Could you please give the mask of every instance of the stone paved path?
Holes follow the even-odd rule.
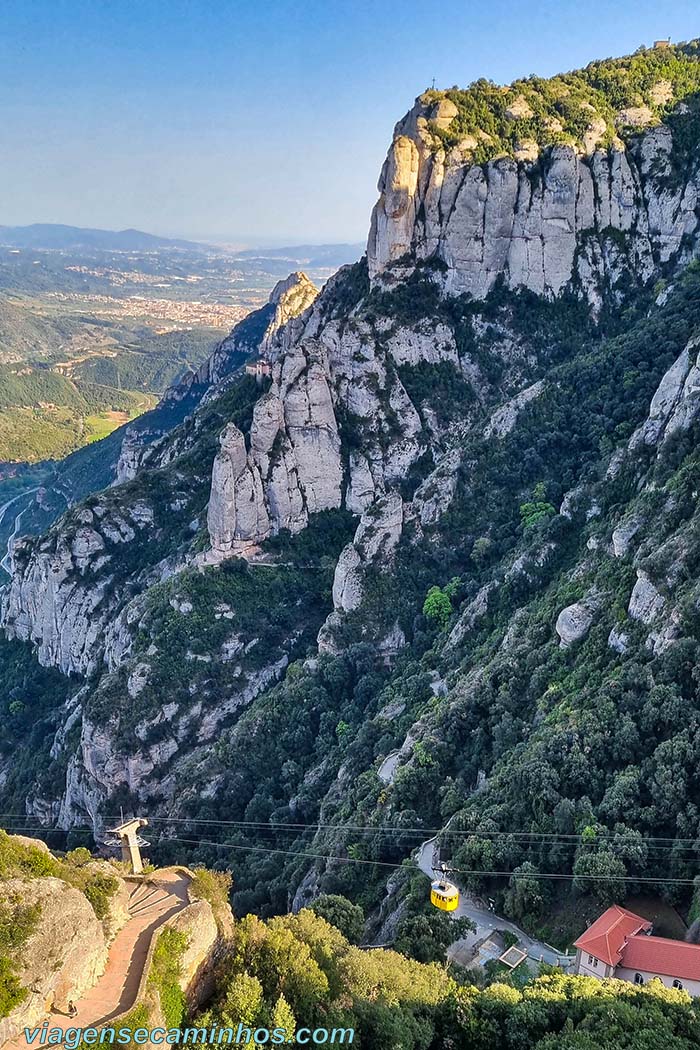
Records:
[[[155,883],[145,883],[133,893],[130,908],[132,915],[116,936],[110,947],[105,971],[94,986],[75,1002],[77,1013],[73,1018],[62,1012],[53,1011],[31,1028],[38,1027],[47,1019],[50,1028],[58,1027],[69,1028],[99,1026],[129,1010],[134,1004],[147,955],[154,933],[166,920],[186,906],[189,900],[187,890],[189,879],[174,872],[164,872]],[[27,1043],[23,1035],[4,1045],[3,1050],[27,1050]]]

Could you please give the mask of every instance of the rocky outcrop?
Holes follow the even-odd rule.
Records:
[[[96,983],[105,968],[108,949],[103,929],[85,895],[56,877],[44,877],[27,880],[16,878],[2,880],[0,887],[0,899],[27,906],[38,905],[40,910],[36,928],[18,954],[20,984],[29,989],[29,997],[0,1022],[0,1044],[18,1035],[24,1027],[33,1027],[44,1019],[48,1005],[65,1014],[69,1000],[76,1000]]]
[[[593,306],[599,307],[603,290],[610,292],[622,273],[628,273],[637,281],[651,279],[658,261],[690,256],[700,225],[696,210],[700,189],[698,169],[681,185],[671,178],[673,141],[670,129],[663,125],[647,130],[629,150],[618,140],[613,150],[596,149],[597,134],[589,140],[586,153],[571,146],[555,145],[534,156],[530,145],[513,157],[503,157],[478,166],[471,161],[477,139],[466,139],[446,150],[432,132],[436,121],[447,127],[453,118],[434,93],[419,98],[411,111],[398,124],[378,185],[380,196],[373,213],[368,246],[369,273],[375,282],[392,264],[435,258],[443,265],[442,286],[448,294],[467,293],[483,299],[501,275],[510,288],[525,287],[539,294],[556,295],[569,285],[579,284]]]
[[[214,561],[244,551],[284,528],[294,533],[305,527],[311,514],[343,505],[359,515],[398,483],[435,438],[426,428],[397,373],[396,366],[446,363],[461,368],[452,332],[443,324],[430,331],[424,326],[394,328],[383,345],[378,343],[373,325],[359,318],[351,325],[343,325],[324,314],[322,298],[300,320],[282,327],[268,349],[272,365],[271,387],[256,403],[248,440],[231,424],[221,434],[221,450],[214,465],[208,519],[211,549],[205,560]],[[426,522],[440,513],[454,487],[456,465],[445,459],[420,512]],[[343,437],[351,447],[346,462],[340,454]]]
[[[318,289],[302,271],[296,271],[277,283],[271,292],[269,301],[275,308],[273,316],[266,328],[260,344],[260,351],[263,355],[271,346],[276,333],[291,320],[299,316],[312,305],[319,293]]]
[[[366,571],[371,564],[377,566],[383,571],[390,571],[393,558],[393,553],[403,533],[406,511],[400,494],[395,490],[378,499],[363,515],[352,542],[343,549],[336,566],[332,590],[334,609],[321,628],[317,637],[319,652],[336,654],[339,650],[336,634],[347,615],[360,607],[365,593],[364,582]],[[388,661],[406,644],[405,636],[398,622],[390,622],[383,637],[376,639],[377,648]]]
[[[275,366],[272,389],[256,403],[250,434],[249,452],[243,435],[234,424],[229,424],[221,435],[219,452],[214,463],[207,523],[214,557],[221,558],[245,549],[285,527],[295,533],[307,524],[308,514],[340,506],[342,473],[340,453],[340,438],[330,389],[327,362],[321,349],[307,347],[285,357]]]
[[[137,534],[153,528],[153,510],[147,502],[135,499],[131,505],[116,512],[100,501],[91,509],[84,507],[68,521],[58,523],[37,546],[31,539],[20,539],[14,547],[14,574],[2,602],[2,623],[8,637],[33,642],[36,646],[39,661],[46,666],[55,666],[67,674],[85,674],[95,671],[103,659],[107,626],[111,624],[114,604],[110,588],[113,578],[110,568],[114,550],[133,541]]]
[[[117,485],[134,479],[142,465],[147,458],[151,448],[167,431],[167,427],[152,426],[144,427],[142,420],[140,426],[130,426],[126,428],[121,444],[120,451],[115,470],[115,477],[112,484]]]
[[[541,395],[544,388],[544,381],[539,381],[522,391],[493,413],[484,431],[484,437],[489,438],[494,437],[503,438],[513,430],[517,422],[520,412],[524,406]]]
[[[634,450],[643,446],[658,446],[674,434],[686,431],[700,415],[700,368],[698,364],[698,350],[700,346],[700,339],[694,337],[688,344],[663,377],[651,401],[648,418],[635,432],[629,442],[629,449]]]
[[[627,554],[632,540],[639,531],[643,523],[638,516],[634,515],[622,521],[615,529],[612,534],[612,546],[614,556],[618,558],[623,557]]]
[[[241,367],[245,359],[268,351],[277,332],[291,320],[302,314],[314,301],[320,292],[303,271],[295,271],[275,285],[265,306],[253,312],[236,325],[232,331],[197,370],[190,373],[171,387],[164,396],[164,400],[181,401],[193,393],[198,393],[199,397],[228,378],[232,372]]]
[[[219,932],[211,904],[203,900],[194,900],[185,909],[169,919],[168,926],[186,937],[186,944],[180,963],[180,972],[178,983],[187,1000],[188,1008],[193,1009],[209,999],[215,990],[215,970],[217,959],[217,948],[219,941]]]
[[[140,462],[142,450],[142,444],[138,433],[134,428],[128,427],[123,437],[119,457],[117,462],[114,484],[119,484],[125,481],[132,480],[136,475]]]
[[[231,422],[220,435],[220,450],[214,461],[207,522],[213,553],[223,558],[234,551],[237,541],[256,542],[267,537],[270,530],[270,522],[265,503],[259,471],[248,465],[244,434]]]
[[[560,636],[560,648],[566,648],[585,637],[592,625],[597,604],[591,599],[584,599],[565,608],[560,612],[555,625],[556,632]]]
[[[333,600],[336,613],[351,612],[361,604],[363,590],[362,583],[364,568],[373,561],[381,561],[385,566],[401,536],[403,525],[403,502],[399,493],[393,492],[380,500],[362,517],[352,543],[345,547],[336,566],[333,584]]]
[[[610,631],[607,642],[608,646],[615,651],[621,654],[625,653],[629,646],[629,635],[619,626],[614,626]]]
[[[666,599],[657,589],[645,571],[637,569],[637,580],[632,591],[628,607],[628,612],[631,618],[647,625],[651,624],[666,603]]]
[[[497,590],[497,584],[492,581],[481,587],[473,599],[466,605],[448,638],[445,648],[450,649],[460,645],[479,621],[487,614],[490,596]]]
[[[174,772],[191,757],[191,734],[195,726],[198,746],[205,747],[217,737],[223,724],[281,678],[289,662],[289,656],[284,652],[254,669],[239,667],[239,682],[236,688],[226,690],[226,694],[202,695],[185,708],[173,702],[156,707],[152,715],[133,724],[133,738],[126,748],[119,730],[124,729],[117,714],[97,720],[78,705],[73,708],[56,737],[52,757],[62,757],[67,764],[65,788],[59,803],[48,813],[30,797],[29,805],[39,819],[66,828],[88,820],[99,835],[105,802],[115,790],[124,789],[142,801],[172,797]],[[136,661],[126,675],[128,692],[138,696],[147,683],[150,667],[146,661]],[[233,637],[231,644],[239,661],[255,646],[257,638],[244,645]],[[73,752],[67,752],[67,728],[80,724],[79,740]],[[204,662],[212,662],[208,654]]]

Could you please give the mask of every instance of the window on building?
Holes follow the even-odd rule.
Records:
[[[634,983],[638,985],[643,985],[644,983],[644,978],[641,974],[637,972],[635,975],[634,979]]]
[[[674,979],[673,984],[673,988],[680,990],[683,990],[683,986],[681,981],[677,979]]]
[[[598,959],[589,954],[588,959],[588,964],[594,967],[598,967]]]

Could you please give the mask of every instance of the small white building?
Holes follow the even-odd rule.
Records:
[[[251,362],[246,363],[245,368],[246,374],[255,376],[258,381],[271,374],[271,364],[267,361],[261,358],[259,358]]]
[[[652,923],[630,911],[615,905],[602,914],[577,940],[576,973],[601,979],[612,977],[641,985],[655,978],[659,979],[666,987],[687,991],[693,997],[700,997],[700,945],[653,936]]]

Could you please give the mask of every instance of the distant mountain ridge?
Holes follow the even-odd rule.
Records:
[[[7,246],[21,248],[51,248],[56,249],[82,247],[90,247],[103,250],[144,250],[160,248],[179,248],[193,250],[204,250],[205,245],[182,239],[173,239],[161,237],[134,229],[115,231],[79,227],[61,224],[36,223],[25,226],[0,226],[0,244]]]
[[[290,245],[272,248],[256,246],[240,249],[179,238],[162,237],[132,228],[116,231],[49,223],[36,223],[23,226],[0,225],[0,246],[9,248],[66,250],[80,248],[88,248],[101,251],[146,251],[158,249],[179,249],[199,252],[213,250],[221,254],[244,260],[285,260],[308,267],[333,268],[357,261],[363,253],[365,246],[361,243],[334,243]]]
[[[263,259],[284,259],[297,264],[309,267],[337,267],[358,261],[365,251],[365,243],[349,243],[310,244],[292,245],[268,249],[260,247],[255,247],[234,252],[237,258],[250,260]]]

